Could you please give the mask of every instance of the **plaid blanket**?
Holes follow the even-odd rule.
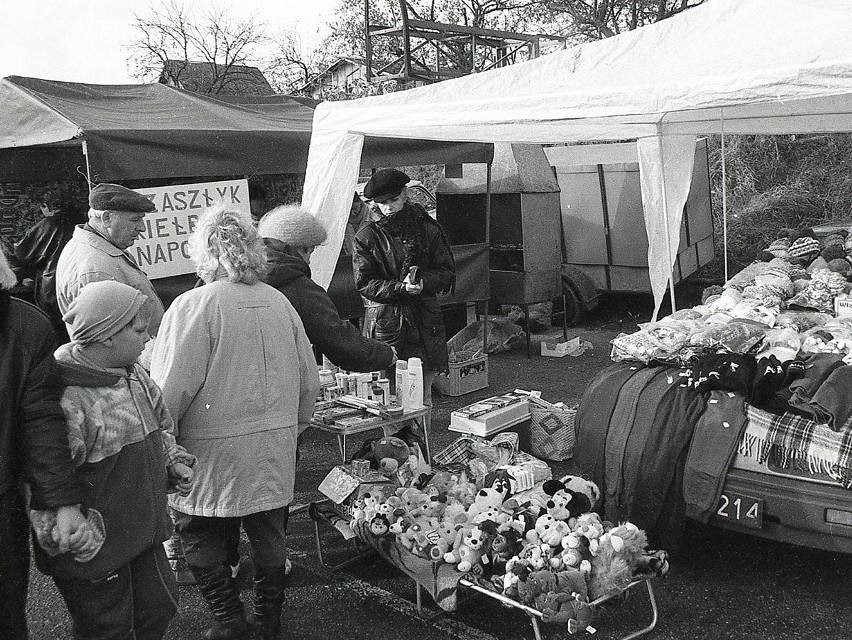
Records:
[[[841,483],[844,488],[852,488],[852,419],[848,420],[839,431],[834,431],[827,426],[788,412],[775,414],[746,405],[748,423],[738,447],[738,453],[751,458],[761,464],[770,461],[783,468],[791,468],[825,474]]]

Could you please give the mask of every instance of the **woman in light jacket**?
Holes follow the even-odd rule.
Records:
[[[310,420],[319,387],[317,366],[299,316],[283,294],[261,281],[267,268],[263,245],[248,215],[218,207],[205,211],[190,239],[190,255],[204,284],[177,297],[164,316],[152,357],[151,376],[160,385],[177,427],[177,441],[198,458],[199,475],[190,495],[171,500],[188,564],[217,622],[204,636],[210,640],[248,637],[251,630],[225,560],[224,525],[223,519],[238,519],[248,535],[255,567],[253,602],[254,620],[264,638],[275,638],[279,634],[286,560],[285,509],[293,498],[297,436]]]

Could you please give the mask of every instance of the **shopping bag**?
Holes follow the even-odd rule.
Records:
[[[576,409],[566,409],[558,407],[540,399],[531,396],[529,404],[530,412],[530,453],[542,459],[554,461],[564,461],[573,457],[573,451],[576,439],[575,426]]]

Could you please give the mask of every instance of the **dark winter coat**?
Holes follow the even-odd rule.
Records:
[[[167,512],[168,466],[174,459],[173,423],[159,389],[139,364],[127,370],[101,368],[80,358],[73,343],[61,346],[54,355],[65,387],[61,403],[66,422],[64,432],[84,487],[84,503],[102,514],[107,536],[97,555],[87,563],[77,562],[69,553],[50,557],[36,546],[36,561],[40,570],[50,575],[70,579],[99,580],[167,539],[173,527]]]
[[[363,336],[351,322],[340,318],[332,301],[326,292],[311,279],[310,266],[300,257],[289,253],[283,244],[276,240],[264,239],[270,269],[265,279],[266,283],[284,293],[299,315],[310,342],[336,365],[347,370],[364,372],[388,369],[393,359],[392,349],[388,345]]]
[[[6,292],[0,291],[0,494],[15,489],[19,480],[25,478],[31,485],[34,508],[42,509],[80,503],[82,499],[82,489],[75,477],[63,415],[59,402],[62,389],[53,357],[55,335],[47,317],[33,305],[11,297]]]
[[[76,224],[85,221],[84,216],[75,212],[62,212],[53,216],[43,218],[33,225],[14,247],[15,256],[22,269],[33,272],[35,282],[35,302],[52,320],[61,320],[61,314],[59,310],[56,295],[56,270],[59,257],[63,248],[71,238]]]
[[[455,264],[449,244],[441,228],[420,205],[407,203],[401,211],[366,225],[355,237],[353,261],[355,284],[365,301],[364,334],[371,337],[381,334],[395,312],[394,308],[401,305],[404,319],[404,341],[398,349],[398,358],[422,357],[425,368],[438,372],[448,370],[448,357],[445,330],[437,295],[452,289],[455,279]],[[407,294],[403,282],[410,266],[417,266],[424,285],[422,293],[414,296]]]

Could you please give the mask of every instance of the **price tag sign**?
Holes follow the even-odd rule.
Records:
[[[835,298],[835,315],[839,317],[840,316],[847,316],[852,315],[852,298],[839,298]]]

